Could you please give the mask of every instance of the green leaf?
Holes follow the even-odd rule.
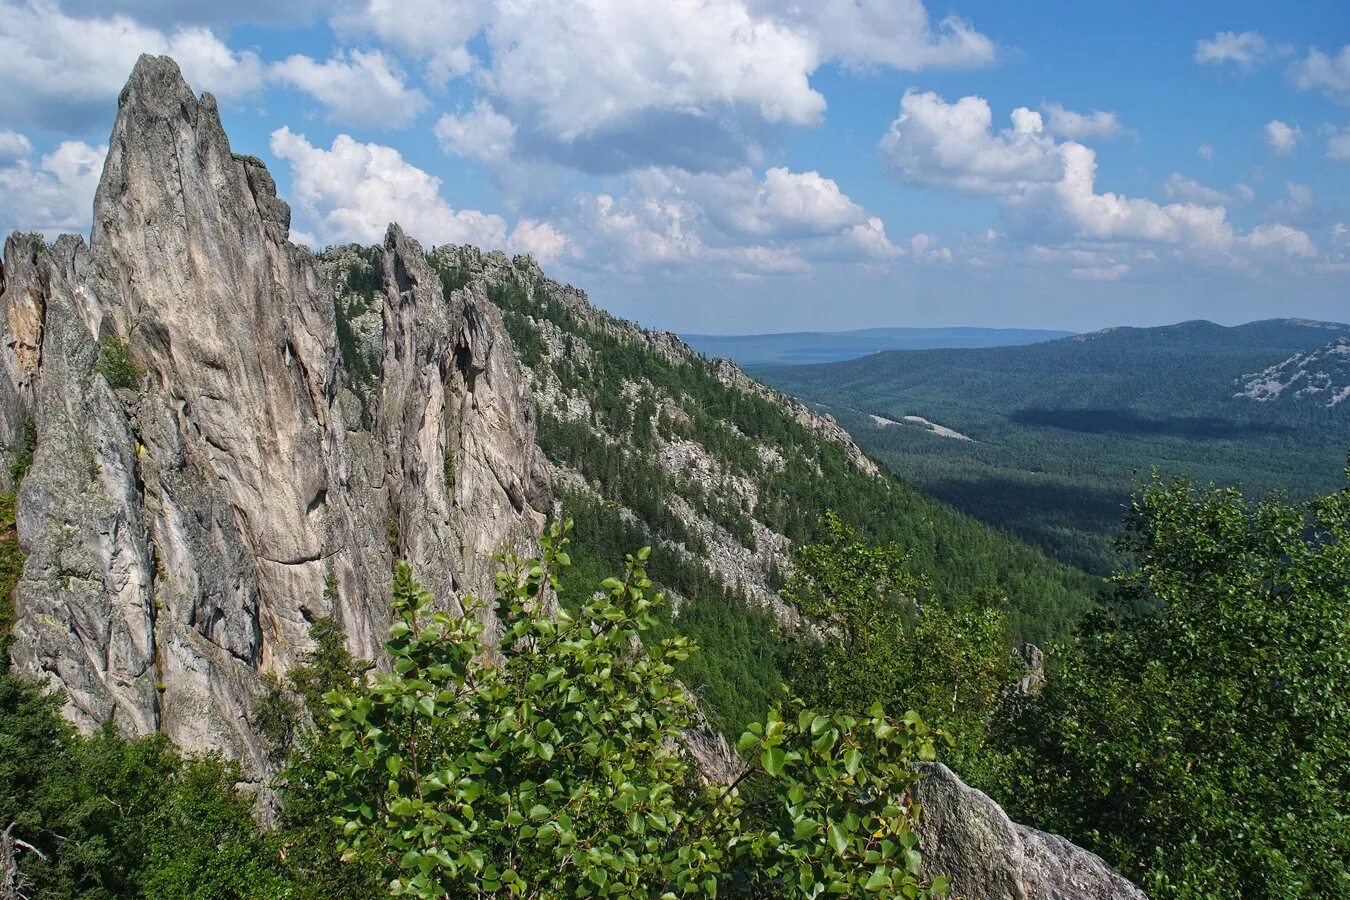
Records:
[[[836,854],[842,856],[848,845],[848,840],[844,831],[838,823],[831,823],[827,829],[827,841]]]
[[[800,841],[819,833],[821,829],[821,823],[812,819],[806,818],[797,821],[794,825],[793,837],[795,841]]]
[[[761,755],[761,765],[768,774],[774,777],[781,775],[784,769],[787,753],[782,748],[774,747],[765,750]]]

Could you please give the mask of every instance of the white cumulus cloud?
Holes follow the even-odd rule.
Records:
[[[373,35],[387,46],[427,61],[430,80],[441,83],[451,77],[467,74],[473,66],[473,58],[467,45],[493,18],[496,4],[490,0],[366,0],[355,8],[341,9],[334,17],[334,24],[340,32],[353,39],[365,39]]]
[[[814,171],[793,172],[784,167],[772,167],[759,179],[748,168],[724,175],[674,175],[682,191],[698,201],[715,221],[729,232],[760,237],[787,238],[836,234],[847,227],[865,223],[867,217],[863,209],[842,192],[836,182]]]
[[[1266,217],[1268,221],[1305,228],[1321,224],[1325,219],[1327,213],[1318,206],[1312,186],[1290,181],[1285,184],[1286,193],[1284,197],[1272,204],[1266,211]]]
[[[86,232],[91,221],[93,200],[107,150],[106,146],[96,147],[80,141],[64,141],[35,163],[32,157],[32,144],[26,136],[12,131],[0,130],[0,234],[12,230],[39,231],[50,237],[66,231]]]
[[[1280,120],[1272,120],[1264,126],[1263,135],[1266,144],[1271,153],[1278,155],[1287,155],[1293,152],[1297,144],[1301,141],[1303,136],[1301,130],[1296,126],[1292,126]]]
[[[1238,183],[1231,190],[1225,191],[1210,187],[1178,173],[1173,173],[1163,185],[1164,194],[1170,200],[1207,205],[1249,204],[1255,197],[1255,192],[1249,185]]]
[[[1297,87],[1306,90],[1320,90],[1329,97],[1344,103],[1350,102],[1350,44],[1346,44],[1332,56],[1313,47],[1303,59],[1295,61],[1290,67],[1289,74]]]
[[[1014,233],[1043,241],[1054,237],[1065,245],[1110,245],[1123,243],[1167,248],[1190,257],[1241,263],[1246,252],[1257,249],[1302,257],[1304,247],[1292,235],[1257,232],[1239,235],[1227,219],[1226,210],[1206,188],[1182,178],[1168,182],[1178,202],[1161,204],[1149,199],[1096,190],[1097,157],[1093,150],[1073,140],[1056,141],[1048,132],[1040,114],[1021,106],[1010,114],[1011,127],[994,131],[990,106],[982,97],[968,96],[949,104],[937,94],[909,91],[901,99],[901,111],[880,143],[883,159],[898,177],[913,184],[948,188],[997,197]]]
[[[795,172],[783,167],[769,168],[762,176],[747,168],[725,173],[693,173],[668,167],[646,169],[629,175],[625,192],[576,195],[564,224],[566,232],[577,239],[576,257],[598,267],[635,271],[645,266],[713,265],[737,276],[762,276],[806,272],[814,263],[883,264],[905,255],[906,250],[888,239],[884,223],[845,195],[836,182],[815,172]]]
[[[434,132],[442,148],[448,153],[489,163],[499,163],[509,159],[513,149],[516,128],[509,118],[497,112],[489,103],[479,100],[470,111],[463,113],[446,113],[437,122]]]
[[[819,51],[808,36],[768,17],[756,16],[741,3],[706,0],[675,0],[654,4],[635,4],[625,0],[588,0],[566,5],[540,0],[502,4],[487,37],[492,48],[491,81],[496,92],[514,108],[535,114],[549,135],[566,142],[612,127],[650,110],[701,115],[729,106],[747,109],[766,122],[802,125],[818,122],[826,102],[809,84],[808,75],[819,63]]]
[[[10,166],[27,158],[32,153],[32,144],[25,135],[13,131],[0,129],[0,166]]]
[[[1057,184],[1064,176],[1064,161],[1054,152],[1055,142],[1046,134],[1040,114],[1023,107],[1012,114],[1013,127],[996,132],[992,131],[992,113],[986,99],[969,95],[950,105],[934,92],[923,92],[907,91],[901,101],[901,111],[881,143],[884,161],[908,182],[1002,195],[1034,185]]]
[[[995,43],[959,17],[948,16],[934,24],[921,0],[818,0],[812,3],[801,3],[796,0],[759,0],[752,7],[801,27],[810,33],[823,57],[838,60],[849,66],[867,68],[882,65],[905,70],[914,70],[931,67],[967,67],[984,65],[996,59]]]
[[[1211,39],[1203,39],[1196,42],[1194,57],[1196,62],[1205,65],[1218,65],[1232,63],[1244,69],[1251,69],[1269,60],[1277,50],[1259,33],[1251,30],[1239,33],[1231,31],[1219,31]]]
[[[948,263],[952,261],[953,255],[950,248],[940,246],[938,240],[934,236],[924,233],[918,233],[911,238],[909,247],[911,256],[916,262],[943,263]]]
[[[1258,252],[1271,253],[1277,256],[1289,256],[1307,258],[1314,257],[1317,252],[1314,244],[1305,232],[1285,224],[1255,226],[1249,234],[1240,238],[1240,242],[1247,247]]]
[[[0,119],[10,125],[34,125],[69,133],[84,133],[96,122],[110,121],[115,98],[141,52],[174,56],[194,90],[213,92],[227,101],[255,94],[264,84],[264,67],[254,52],[232,50],[210,30],[196,25],[168,32],[142,25],[123,15],[77,17],[66,14],[52,0],[0,0],[0,113]]]
[[[368,244],[381,241],[389,224],[397,221],[408,233],[426,244],[467,243],[491,249],[530,252],[540,255],[561,250],[566,241],[557,229],[524,219],[508,234],[506,219],[496,214],[454,209],[441,194],[441,180],[405,161],[396,149],[378,144],[358,142],[344,133],[337,136],[328,149],[312,145],[305,137],[284,126],[271,134],[271,151],[291,166],[292,198],[309,223],[311,237],[319,243],[359,242]]]
[[[354,126],[399,128],[410,126],[418,114],[428,106],[428,101],[420,91],[408,87],[403,76],[394,63],[378,51],[353,50],[349,53],[341,51],[323,63],[302,55],[294,55],[272,65],[268,73],[273,80],[293,87],[309,95],[324,106],[333,121]]]
[[[512,125],[512,153],[599,173],[630,171],[654,165],[723,170],[754,161],[763,133],[778,127],[821,123],[827,101],[810,81],[819,67],[834,60],[847,66],[911,69],[981,65],[995,58],[994,42],[954,16],[933,23],[921,0],[823,0],[809,5],[791,0],[668,0],[642,4],[624,0],[467,0],[451,4],[438,0],[367,0],[333,19],[341,32],[376,40],[424,61],[432,81],[468,74],[477,89],[473,109],[481,102]],[[455,148],[458,128],[477,124],[456,113],[445,125],[442,141]]]
[[[1350,162],[1350,128],[1338,129],[1332,127],[1325,132],[1327,136],[1326,155],[1329,159],[1340,162]]]
[[[515,253],[527,254],[544,264],[556,261],[563,256],[570,243],[566,235],[551,223],[521,218],[513,229],[507,246]]]
[[[1089,113],[1082,113],[1067,109],[1058,104],[1050,103],[1043,107],[1049,119],[1047,129],[1051,134],[1076,140],[1118,137],[1125,133],[1125,128],[1116,113],[1092,109]]]

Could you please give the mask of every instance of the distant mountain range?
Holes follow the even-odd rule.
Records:
[[[918,487],[988,522],[1008,528],[1062,560],[1101,574],[1117,561],[1110,544],[1130,492],[1155,467],[1165,473],[1188,473],[1199,481],[1242,485],[1254,494],[1279,489],[1298,496],[1338,486],[1350,443],[1350,324],[1280,318],[1227,327],[1201,320],[1154,328],[1114,328],[1026,346],[883,352],[850,361],[810,366],[751,368],[754,375],[833,414],[862,448]]]
[[[838,332],[802,332],[737,335],[681,334],[682,338],[704,356],[728,358],[742,365],[792,365],[844,361],[881,351],[941,348],[977,348],[1031,344],[1070,336],[1074,332],[1053,330],[961,327],[935,328],[884,327]]]

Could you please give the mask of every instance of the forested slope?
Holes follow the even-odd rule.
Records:
[[[1006,597],[1012,639],[1043,640],[1065,632],[1091,603],[1092,583],[1087,577],[879,472],[835,424],[757,383],[725,360],[705,360],[672,334],[649,332],[594,309],[579,290],[550,280],[529,260],[447,245],[429,254],[449,292],[482,284],[513,338],[538,407],[538,439],[553,468],[560,513],[577,519],[574,576],[583,585],[621,565],[623,553],[653,543],[650,573],[673,597],[664,628],[695,637],[706,652],[683,673],[723,727],[734,728],[765,708],[781,681],[776,624],[796,615],[778,598],[794,544],[814,537],[821,514],[831,508],[870,537],[897,541],[909,551],[912,568],[930,577],[933,595],[947,602],[970,596]],[[373,289],[368,253],[346,248],[328,252],[328,264],[346,268],[346,287],[337,301],[346,333],[360,334],[369,304],[362,294]]]
[[[1323,391],[1300,394],[1322,370],[1343,358],[1332,351],[1350,335],[1350,326],[1294,320],[1271,320],[1228,328],[1202,321],[1150,329],[1120,328],[1022,347],[881,353],[853,361],[818,366],[754,368],[757,377],[832,412],[864,449],[923,490],[993,524],[1007,527],[1055,557],[1103,575],[1120,561],[1111,546],[1128,495],[1152,468],[1188,474],[1201,483],[1240,484],[1253,496],[1280,489],[1299,497],[1336,486],[1350,436],[1350,403],[1334,403],[1336,370],[1328,371]],[[1299,354],[1310,371],[1290,389],[1262,401],[1253,396],[1253,386],[1303,371],[1291,359]],[[970,441],[949,440],[903,422],[906,415],[922,417],[970,437]]]

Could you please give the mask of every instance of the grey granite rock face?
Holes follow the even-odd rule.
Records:
[[[1018,680],[1015,689],[1018,694],[1024,696],[1035,696],[1040,694],[1046,685],[1047,678],[1044,652],[1034,644],[1024,643],[1017,651],[1026,666],[1026,673]]]
[[[1058,836],[1041,832],[1012,822],[999,806],[985,794],[968,786],[945,765],[921,764],[922,777],[914,792],[921,808],[919,832],[924,871],[928,877],[945,874],[952,877],[952,897],[983,900],[1146,900],[1144,893],[1112,869],[1104,860]]]
[[[492,553],[502,549],[530,552],[552,502],[547,470],[535,445],[532,407],[497,312],[482,295],[464,289],[447,298],[419,246],[392,225],[380,258],[384,286],[377,299],[382,377],[364,402],[356,397],[339,348],[332,277],[319,271],[309,251],[287,243],[290,213],[261,161],[232,153],[212,96],[195,97],[170,59],[141,57],[123,93],[95,206],[91,246],[68,236],[49,249],[20,234],[8,239],[0,272],[3,344],[0,348],[0,437],[5,475],[31,430],[37,446],[17,499],[18,533],[28,558],[16,598],[15,664],[67,691],[67,715],[86,731],[110,720],[132,735],[162,730],[188,750],[221,750],[256,775],[267,771],[267,750],[249,719],[264,674],[286,671],[309,646],[308,624],[321,615],[338,617],[356,654],[375,658],[387,624],[392,559],[405,557],[445,606],[492,591]],[[122,348],[133,366],[109,366]]]

